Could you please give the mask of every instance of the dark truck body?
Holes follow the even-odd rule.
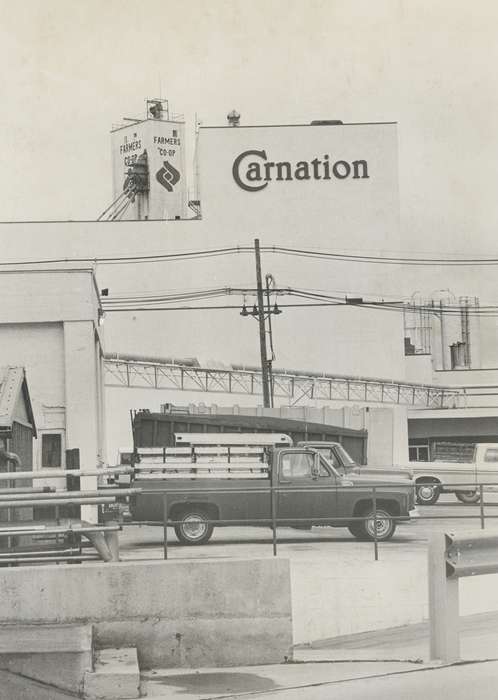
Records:
[[[298,447],[307,447],[317,451],[342,475],[352,474],[353,473],[377,477],[413,479],[413,473],[408,468],[382,467],[371,467],[359,464],[351,458],[350,454],[344,449],[343,445],[337,442],[323,441],[307,441],[298,442]]]
[[[254,437],[266,433],[284,433],[290,436],[294,445],[304,440],[311,441],[323,441],[340,443],[358,464],[365,464],[367,453],[367,431],[348,428],[327,423],[322,423],[299,419],[260,415],[192,413],[188,410],[177,413],[173,407],[172,413],[154,413],[138,411],[133,414],[133,442],[136,448],[169,447],[175,446],[175,433],[205,433],[222,439],[225,434],[246,433],[254,433]]]
[[[381,475],[341,474],[318,452],[308,447],[266,449],[266,474],[263,469],[249,478],[239,475],[202,475],[193,464],[189,477],[185,473],[147,476],[136,473],[133,485],[145,491],[131,498],[130,509],[134,521],[163,524],[164,512],[164,493],[166,491],[168,522],[176,521],[175,530],[178,537],[184,544],[201,544],[209,540],[214,526],[246,525],[272,526],[272,514],[270,485],[278,486],[274,493],[275,514],[279,526],[309,528],[314,525],[338,527],[347,527],[357,539],[388,539],[393,535],[397,521],[410,519],[410,512],[414,507],[414,495],[411,481]],[[376,487],[375,499],[377,517],[374,518],[374,504],[372,487]]]

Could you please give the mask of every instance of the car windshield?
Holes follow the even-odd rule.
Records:
[[[358,466],[341,445],[338,444],[333,446],[313,446],[326,460],[330,464],[331,464],[338,473],[343,475],[354,470]]]
[[[346,467],[355,467],[358,465],[357,464],[351,457],[347,452],[341,445],[337,445],[335,449],[336,449],[340,456],[343,462]]]

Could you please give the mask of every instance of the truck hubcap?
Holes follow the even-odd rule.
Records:
[[[185,536],[190,539],[193,540],[201,538],[206,532],[207,526],[203,519],[199,516],[195,515],[188,515],[183,519],[182,526],[183,531]]]
[[[429,500],[433,498],[435,493],[435,486],[427,484],[426,485],[420,486],[418,489],[418,494],[421,500]]]
[[[386,518],[379,514],[377,518],[372,518],[367,521],[366,526],[371,536],[376,536],[379,538],[386,536],[390,530],[391,524],[390,520]]]

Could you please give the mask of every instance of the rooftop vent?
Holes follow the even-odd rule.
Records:
[[[240,114],[235,109],[233,110],[227,114],[227,119],[230,125],[235,127],[240,125]]]

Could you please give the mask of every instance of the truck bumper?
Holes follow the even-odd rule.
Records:
[[[416,522],[419,517],[420,519],[420,511],[415,507],[409,511],[409,520],[406,522],[411,523]]]

